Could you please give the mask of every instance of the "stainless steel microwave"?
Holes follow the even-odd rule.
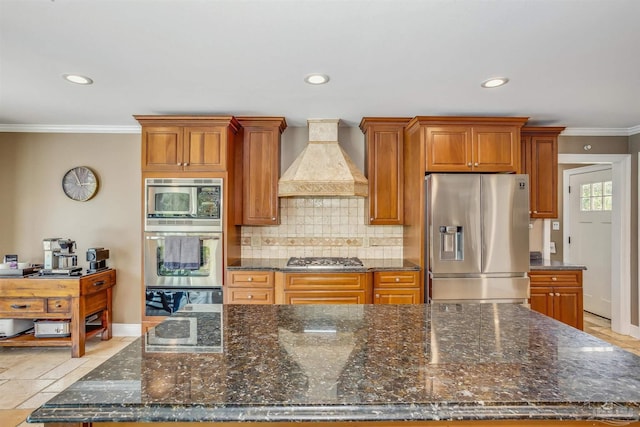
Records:
[[[223,195],[223,183],[221,178],[146,178],[145,183],[145,231],[201,231],[222,232]]]

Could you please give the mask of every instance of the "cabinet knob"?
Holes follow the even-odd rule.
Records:
[[[249,296],[246,298],[251,299],[253,298],[253,295],[249,294],[251,295],[247,295]]]
[[[552,296],[555,294],[552,292],[550,292],[549,295]]]
[[[557,276],[556,278],[555,276],[550,279],[553,281],[557,281]]]
[[[560,293],[556,293],[555,295],[559,297],[560,295]]]
[[[378,299],[380,298],[380,295],[379,294],[375,294],[375,298]]]
[[[272,221],[276,221],[276,217],[272,217],[272,219],[271,217]]]
[[[466,165],[469,167],[473,166],[472,165],[472,163],[470,162]]]
[[[395,280],[395,282],[400,282],[400,278],[398,277],[396,277]]]
[[[537,211],[532,211],[536,214],[539,212]]]
[[[252,277],[248,277],[247,280],[247,281],[252,282],[253,280],[253,278]]]
[[[476,162],[475,161],[474,166],[478,167],[476,166],[479,166],[479,164],[480,163]]]
[[[61,308],[62,306],[62,304],[56,304],[55,308],[56,307],[57,308]]]
[[[374,221],[374,218],[372,217],[371,216],[370,221]]]
[[[178,166],[182,166],[182,163],[180,162],[177,163]]]
[[[187,166],[190,164],[188,162],[184,162],[183,165],[183,166]]]

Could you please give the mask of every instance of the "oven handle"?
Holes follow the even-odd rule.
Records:
[[[208,240],[220,240],[222,236],[217,235],[215,236],[197,236],[199,237],[201,241]],[[158,236],[154,235],[152,236],[148,235],[144,237],[148,240],[161,240],[165,239],[168,235]]]

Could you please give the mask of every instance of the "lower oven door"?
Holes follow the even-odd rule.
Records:
[[[223,304],[223,299],[222,288],[208,289],[181,289],[173,288],[169,289],[163,288],[153,288],[147,287],[145,294],[145,316],[167,316],[177,311],[187,304]]]
[[[165,288],[206,288],[223,287],[222,233],[161,232],[144,232],[144,277],[146,287]],[[180,253],[181,247],[185,247],[184,253]],[[183,246],[179,245],[183,242]]]

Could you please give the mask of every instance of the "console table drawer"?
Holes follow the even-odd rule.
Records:
[[[46,302],[46,298],[4,298],[0,300],[0,313],[4,315],[8,313],[13,314],[41,314],[45,313]]]
[[[69,299],[49,298],[47,300],[47,312],[52,313],[69,313],[71,306]]]

